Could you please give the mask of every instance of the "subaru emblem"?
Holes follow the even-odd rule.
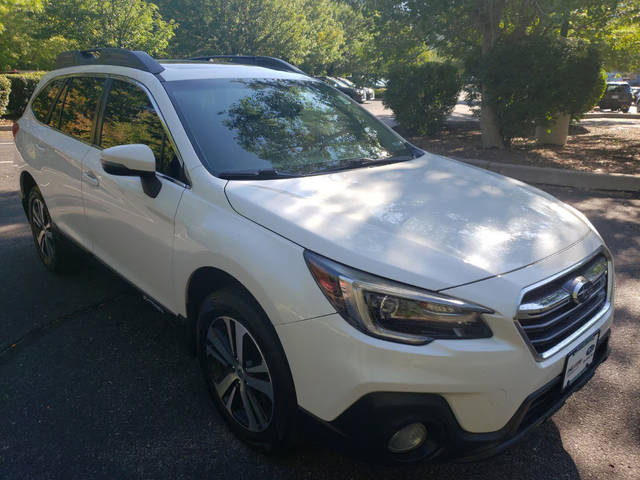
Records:
[[[575,278],[572,282],[571,291],[571,296],[574,302],[578,304],[583,302],[588,299],[591,293],[592,287],[592,282],[583,276],[580,276]]]

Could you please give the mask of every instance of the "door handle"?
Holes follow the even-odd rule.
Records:
[[[45,147],[37,143],[34,143],[35,148],[40,152],[44,152],[45,151]]]
[[[99,186],[99,180],[93,172],[89,170],[84,172],[84,176],[86,181],[91,185],[96,187]]]

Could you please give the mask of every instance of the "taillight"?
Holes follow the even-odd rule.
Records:
[[[15,138],[19,130],[19,124],[16,122],[14,122],[12,126],[12,133],[14,138]]]

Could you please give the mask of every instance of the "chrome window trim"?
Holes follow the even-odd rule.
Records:
[[[137,80],[123,75],[100,72],[99,73],[81,72],[75,72],[56,76],[52,78],[35,92],[29,102],[29,107],[34,120],[40,125],[62,134],[72,139],[102,151],[102,147],[68,135],[60,130],[43,123],[38,120],[32,108],[32,101],[44,88],[55,80],[78,77],[93,77],[120,80],[133,85],[139,88],[146,94],[150,101],[159,118],[172,147],[175,151],[184,173],[187,180],[187,183],[164,174],[160,172],[156,172],[157,175],[172,182],[190,189],[191,184],[182,155],[176,144],[160,108],[154,97],[146,86]]]
[[[599,248],[579,262],[553,275],[524,288],[520,293],[514,318],[514,323],[522,338],[536,361],[541,362],[555,355],[573,342],[603,318],[613,308],[614,269],[613,258],[609,250],[603,244]],[[548,350],[538,353],[530,341],[526,333],[520,324],[518,317],[519,308],[526,293],[553,281],[568,274],[586,264],[602,253],[606,257],[608,266],[607,275],[607,299],[603,306],[591,319],[570,335]]]

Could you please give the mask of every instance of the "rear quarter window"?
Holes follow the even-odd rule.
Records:
[[[52,107],[64,83],[64,79],[57,79],[59,80],[54,80],[41,89],[32,103],[32,112],[37,120],[44,124],[49,124],[50,119],[49,115]]]

